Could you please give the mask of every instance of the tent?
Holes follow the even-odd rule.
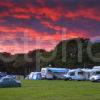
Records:
[[[29,77],[30,80],[41,80],[42,79],[41,76],[41,72],[31,72],[28,77]]]

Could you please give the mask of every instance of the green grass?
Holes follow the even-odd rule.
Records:
[[[45,80],[39,81],[34,81],[26,80],[22,82],[22,87],[20,88],[0,88],[0,100],[100,100],[100,83],[85,82],[73,81],[62,81],[64,80],[60,81],[61,80],[57,81],[52,81],[48,80],[50,81]]]

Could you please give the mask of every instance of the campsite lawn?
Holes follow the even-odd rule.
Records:
[[[0,88],[0,100],[100,100],[100,83],[85,82],[73,81],[65,81],[61,80],[55,81],[49,80],[35,81],[25,80],[23,81],[22,82],[22,87],[20,88]]]

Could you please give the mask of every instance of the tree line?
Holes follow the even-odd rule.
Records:
[[[51,67],[57,67],[74,68],[92,68],[93,66],[100,65],[100,60],[99,62],[100,54],[100,43],[98,42],[91,42],[89,39],[77,38],[76,39],[64,40],[57,44],[57,46],[52,50],[48,52],[45,50],[41,49],[37,49],[29,52],[25,54],[24,53],[16,54],[12,55],[11,53],[3,52],[0,53],[0,70],[1,72],[5,72],[13,74],[26,75],[33,71],[40,71],[41,68],[44,67],[51,65]],[[93,61],[95,60],[91,58],[94,58],[98,60]],[[89,51],[90,50],[92,51]]]

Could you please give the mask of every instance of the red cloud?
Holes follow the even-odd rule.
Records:
[[[22,19],[22,18],[26,19],[31,18],[27,15],[31,15],[30,14],[35,17],[40,19],[45,17],[46,18],[50,19],[54,21],[56,21],[60,19],[61,17],[65,17],[75,19],[77,17],[82,17],[91,19],[95,20],[100,21],[100,14],[97,8],[86,8],[83,6],[78,6],[79,9],[77,9],[73,11],[69,9],[69,10],[63,8],[62,4],[59,4],[60,3],[62,2],[60,1],[55,0],[58,5],[59,3],[58,7],[56,9],[56,7],[54,8],[45,6],[45,5],[45,3],[43,3],[47,0],[42,1],[44,0],[37,0],[37,2],[43,5],[44,5],[44,6],[39,7],[33,6],[29,3],[30,4],[26,4],[24,8],[20,6],[20,3],[19,6],[16,4],[12,2],[9,1],[9,0],[5,2],[3,1],[0,2],[0,7],[8,7],[8,12],[2,12],[0,15],[1,16],[7,16],[7,15],[9,16],[13,15],[15,17],[19,19],[19,18]],[[16,15],[21,13],[22,14],[24,15],[18,15],[20,16]]]
[[[7,12],[1,12],[0,15],[0,19],[4,18],[5,16],[9,16],[9,13]]]
[[[57,8],[42,7],[38,8],[40,7],[32,7],[31,5],[27,5],[27,7],[26,8],[16,7],[15,8],[10,10],[10,11],[13,15],[14,12],[14,14],[19,13],[28,14],[35,15],[33,16],[40,19],[44,17],[54,20],[52,21],[57,21],[58,20],[62,17],[66,17],[74,19],[77,17],[82,17],[96,20],[100,21],[100,14],[99,14],[97,9],[93,8],[86,8],[88,9],[84,8],[81,8],[77,9],[74,11],[68,10],[70,11],[66,10],[64,12],[61,7]]]
[[[62,33],[58,31],[58,32],[54,34],[50,34],[46,33],[46,32],[41,34],[41,33],[38,32],[38,34],[35,30],[31,29],[26,29],[26,33],[28,33],[28,36],[32,38],[33,39],[35,39],[45,41],[52,41],[50,42],[55,41],[57,42],[58,40],[58,42],[65,39],[74,38],[82,37],[86,38],[84,37],[89,37],[87,33],[85,32],[73,32],[67,29],[68,30],[63,29],[65,30],[62,30]]]
[[[66,10],[64,10],[63,6],[62,6],[55,8],[51,8],[46,6],[38,7],[35,6],[35,7],[30,4],[25,5],[25,6],[23,9],[22,7],[10,2],[4,3],[6,2],[0,2],[0,6],[3,7],[1,6],[6,7],[8,7],[8,12],[2,12],[0,15],[1,16],[11,16],[15,17],[19,19],[19,18],[22,19],[22,18],[26,19],[31,18],[28,16],[33,16],[39,19],[45,18],[50,19],[54,21],[58,21],[61,17],[65,17],[73,19],[75,19],[79,17],[82,17],[91,19],[95,20],[100,21],[100,14],[98,10],[99,9],[93,8],[87,8],[79,6],[79,9],[73,10],[75,11],[69,10],[64,9]],[[39,3],[40,1],[40,3],[44,1],[40,0],[38,0]],[[18,14],[22,14],[24,15],[19,15],[18,17]]]
[[[56,9],[52,9],[47,7],[40,9],[40,13],[45,15],[47,18],[51,18],[53,21],[57,21],[61,16],[60,12]]]
[[[20,32],[20,30],[17,30],[16,27],[14,28],[4,26],[0,26],[0,32],[9,33],[13,33]]]
[[[7,1],[9,2],[3,2],[5,1],[1,2],[0,0],[0,7],[11,7],[9,8],[15,7],[15,4],[14,3]]]
[[[4,19],[0,19],[0,22],[5,22],[5,20]]]
[[[100,13],[95,9],[90,9],[92,8],[88,9],[90,8],[87,9],[83,8],[85,9],[81,9],[74,11],[76,12],[69,11],[64,15],[69,18],[74,18],[74,19],[78,17],[82,17],[91,19],[95,20],[100,21]]]
[[[1,33],[2,32],[8,33],[5,35],[0,34],[1,40],[1,41],[5,41],[6,39],[9,40],[13,40],[12,42],[14,43],[10,44],[2,44],[2,42],[0,42],[0,48],[2,48],[1,51],[6,51],[10,52],[11,51],[13,53],[24,52],[28,52],[30,50],[38,48],[42,48],[48,50],[50,50],[54,48],[59,41],[71,38],[85,37],[89,37],[88,36],[85,32],[79,33],[81,34],[73,32],[72,32],[69,30],[65,31],[65,33],[61,33],[57,32],[58,33],[52,34],[52,35],[45,32],[46,33],[40,33],[34,30],[35,29],[21,27],[17,27],[13,29],[13,28],[6,27],[2,27],[0,26]],[[29,39],[36,41],[36,44],[30,45],[29,44],[25,42],[25,44],[23,45],[19,44],[17,40],[16,42],[16,37],[22,38],[16,33],[18,33],[21,32],[21,34]]]
[[[66,27],[56,26],[49,22],[45,21],[41,21],[41,23],[47,27],[48,27],[57,31],[64,31],[62,30]]]
[[[16,6],[18,7],[14,7],[14,9],[11,9],[10,12],[13,13],[25,13],[25,14],[29,12],[30,13],[28,8],[27,7],[25,8],[20,7]]]
[[[12,16],[18,19],[30,19],[32,17],[30,15],[22,14],[15,14]]]
[[[40,16],[40,19],[44,17],[49,18],[47,19],[52,19],[53,21],[57,21],[61,16],[60,12],[59,11],[59,10],[51,8],[45,7],[40,8],[38,7],[33,7],[30,5],[29,4],[26,8],[16,7],[15,8],[10,10],[10,13],[15,14],[19,13],[28,14],[35,15],[33,16],[37,18],[38,17],[39,18]]]
[[[0,48],[0,52],[9,52],[13,54],[18,53],[26,53],[35,49],[37,49],[32,45],[30,46],[26,45],[28,46],[23,45],[23,46],[19,44],[17,45],[2,45],[1,43]]]
[[[1,39],[0,46],[0,50],[2,51],[6,51],[14,53],[23,52],[27,52],[30,50],[36,49],[37,48],[41,48],[45,49],[46,47],[46,50],[50,50],[54,48],[59,41],[71,38],[86,37],[92,37],[85,32],[81,32],[83,31],[78,32],[74,31],[74,32],[68,29],[66,28],[68,27],[63,27],[54,25],[55,21],[56,22],[62,17],[74,19],[81,17],[90,19],[100,21],[100,14],[97,9],[91,8],[84,8],[78,7],[80,8],[73,11],[69,10],[64,10],[63,7],[54,8],[46,7],[48,6],[36,7],[37,6],[33,7],[30,3],[29,5],[25,5],[25,6],[23,9],[22,7],[9,2],[5,3],[4,2],[0,2],[0,7],[8,7],[8,11],[1,12],[0,15],[0,22],[6,21],[6,19],[3,20],[2,18],[8,17],[7,16],[16,18],[17,19],[29,19],[33,16],[39,20],[40,20],[42,24],[51,29],[53,29],[57,32],[49,34],[48,32],[43,32],[45,33],[38,32],[34,29],[33,29],[26,27],[18,27],[20,26],[12,27],[0,26],[0,32],[2,33],[6,33],[6,35],[2,34],[0,34],[0,41]],[[16,39],[17,37],[21,38],[19,35],[19,33],[28,38],[36,41],[36,44],[34,45],[29,45],[25,44],[25,45],[18,44],[18,42],[16,45],[12,44],[6,45],[7,44],[2,44],[2,41],[9,40],[14,40],[17,42]],[[37,2],[44,4],[42,0],[38,0]],[[52,20],[52,23],[51,23],[46,20]],[[67,29],[66,30],[66,31],[63,30]],[[63,33],[64,32],[66,33]]]

